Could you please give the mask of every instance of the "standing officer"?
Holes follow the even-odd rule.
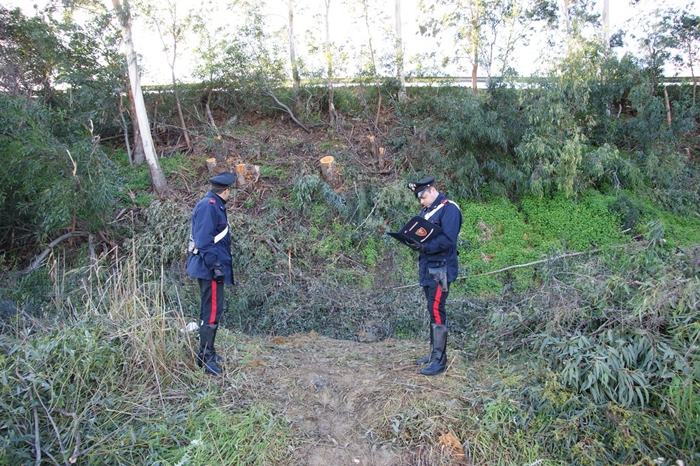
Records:
[[[420,216],[442,228],[442,234],[424,243],[413,240],[408,243],[409,247],[419,252],[419,278],[425,294],[431,323],[430,334],[431,354],[427,357],[415,362],[420,365],[429,364],[420,373],[426,375],[436,375],[446,371],[446,347],[448,330],[445,309],[445,305],[449,292],[449,283],[455,281],[458,275],[458,258],[457,241],[462,222],[461,212],[457,204],[448,199],[434,187],[434,176],[412,183],[408,183],[407,187],[412,190],[423,206]]]
[[[235,176],[229,172],[223,172],[209,179],[211,189],[194,208],[191,218],[191,233],[187,266],[187,275],[198,279],[201,295],[200,324],[200,349],[197,361],[199,367],[204,367],[206,373],[215,376],[222,375],[222,370],[217,363],[223,359],[215,353],[214,343],[220,317],[225,308],[224,291],[224,284],[233,284],[231,242],[225,204],[230,194],[230,186],[235,182]]]

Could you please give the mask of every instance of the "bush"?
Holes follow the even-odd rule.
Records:
[[[83,129],[74,128],[63,120],[60,112],[42,106],[36,102],[22,98],[13,98],[3,94],[0,98],[0,164],[4,168],[0,173],[0,249],[7,251],[13,247],[32,248],[56,237],[62,232],[79,229],[96,232],[105,227],[109,215],[113,212],[115,195],[115,178],[109,162],[98,145],[93,145],[90,135]]]

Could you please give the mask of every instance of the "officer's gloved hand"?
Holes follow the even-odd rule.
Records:
[[[414,239],[408,239],[406,243],[409,247],[415,251],[421,252],[421,253],[425,252],[424,247],[421,243]]]
[[[442,291],[445,292],[449,291],[449,285],[447,279],[446,266],[442,266],[440,267],[429,267],[428,270],[430,277],[438,283]]]
[[[222,265],[217,263],[212,268],[214,279],[217,283],[223,283],[224,281],[225,275],[223,270]]]

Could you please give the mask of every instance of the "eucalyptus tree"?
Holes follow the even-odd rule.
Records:
[[[216,10],[201,11],[196,18],[194,29],[200,39],[196,56],[195,76],[199,77],[208,89],[208,99],[212,98],[216,93],[234,98],[232,105],[244,111],[246,106],[260,106],[259,96],[269,96],[269,91],[282,85],[286,80],[281,48],[270,34],[271,29],[268,24],[269,17],[260,3],[239,1],[229,6],[240,20],[216,27],[210,27],[211,15],[216,14]]]
[[[377,93],[377,105],[374,117],[374,125],[376,131],[377,127],[382,105],[381,81],[382,81],[380,68],[384,65],[391,65],[390,61],[382,60],[382,44],[388,46],[391,42],[390,18],[383,10],[384,2],[373,0],[360,0],[347,4],[350,14],[363,24],[356,31],[364,30],[365,41],[358,41],[355,45],[359,45],[358,57],[359,73],[362,79],[373,84]]]
[[[498,61],[501,75],[514,68],[514,52],[517,46],[528,44],[539,23],[550,26],[556,21],[557,7],[553,0],[438,0],[434,2],[420,0],[419,5],[422,16],[419,28],[421,34],[451,41],[454,46],[454,55],[448,58],[460,67],[464,58],[471,66],[471,77],[472,89],[476,91],[479,71],[483,66],[490,77],[493,65]]]
[[[186,122],[184,117],[180,100],[176,70],[176,61],[179,55],[178,47],[185,42],[192,23],[192,8],[183,15],[178,15],[178,0],[166,0],[155,2],[144,1],[137,4],[148,18],[148,22],[158,33],[163,45],[163,51],[168,58],[168,64],[171,70],[171,76],[173,87],[173,94],[182,131],[188,151],[192,149],[192,145]]]
[[[112,0],[112,5],[115,16],[122,33],[122,39],[131,91],[133,95],[135,112],[140,132],[145,157],[155,192],[159,195],[165,194],[168,190],[168,185],[159,163],[152,137],[145,104],[141,87],[138,63],[138,57],[132,34],[132,20],[129,0]],[[104,6],[101,0],[57,0],[70,11],[77,8],[85,9],[89,13],[101,10]]]
[[[491,10],[484,18],[484,46],[480,52],[479,57],[486,70],[488,77],[492,77],[492,70],[496,65],[499,76],[505,76],[514,70],[515,52],[518,46],[528,46],[532,37],[536,35],[538,28],[549,25],[556,21],[556,6],[551,0],[502,0],[491,4]]]
[[[158,195],[164,195],[168,190],[168,185],[159,163],[151,133],[147,128],[150,128],[141,86],[138,64],[138,57],[133,39],[131,14],[129,0],[112,0],[112,4],[122,30],[123,44],[131,87],[134,99],[135,109],[145,155],[154,189]]]
[[[678,69],[688,68],[690,72],[693,85],[693,106],[696,106],[697,94],[697,78],[695,74],[695,65],[700,55],[700,16],[694,14],[690,12],[694,7],[694,3],[690,2],[683,10],[675,9],[671,9],[665,18],[674,49],[678,51],[672,58]]]

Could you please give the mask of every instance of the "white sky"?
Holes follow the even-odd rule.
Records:
[[[143,20],[136,17],[133,26],[133,31],[137,52],[144,57],[140,65],[146,70],[141,82],[145,84],[170,83],[170,70],[159,36],[147,28]],[[691,4],[691,0],[664,0],[660,2],[652,0],[641,0],[634,6],[630,6],[630,0],[610,0],[610,31],[614,32],[620,29],[628,30],[644,23],[645,18],[653,16],[656,9],[670,7],[683,8]],[[352,24],[349,19],[351,15],[345,10],[344,1],[331,0],[331,39],[337,44],[346,44],[344,50],[349,51],[358,44],[366,44],[367,30],[364,23]],[[417,0],[402,0],[402,18],[406,60],[417,53],[429,51],[439,46],[432,40],[417,35]],[[304,3],[314,5],[306,10],[295,12],[295,34],[297,38],[297,56],[304,59],[303,35],[307,26],[314,23],[322,23],[322,19],[312,19],[313,14],[323,14],[323,0],[296,0],[295,4],[300,5]],[[521,75],[528,75],[536,71],[538,65],[545,56],[548,49],[542,43],[542,38],[535,36],[529,48],[519,50],[516,56],[516,68]],[[0,4],[8,8],[19,6],[25,14],[33,14],[34,5],[44,6],[47,0],[0,0]],[[286,0],[270,0],[275,7],[271,19],[281,28],[286,24]],[[185,52],[177,59],[177,76],[189,75],[191,65]],[[393,30],[394,26],[394,0],[382,0],[388,5],[385,13],[387,17],[384,26]],[[222,8],[221,19],[225,21],[235,18],[235,13]],[[453,68],[449,74],[467,76],[467,72]],[[700,15],[700,8],[693,6],[691,12]],[[373,40],[378,49],[379,30]],[[227,4],[227,0],[212,0],[221,4]],[[406,63],[406,71],[411,72],[411,65]],[[485,70],[480,70],[479,76],[486,75]],[[184,4],[192,5],[191,0],[185,0]],[[667,70],[668,75],[674,74],[674,70]],[[394,47],[387,45],[387,50]],[[632,42],[628,36],[627,41]]]

